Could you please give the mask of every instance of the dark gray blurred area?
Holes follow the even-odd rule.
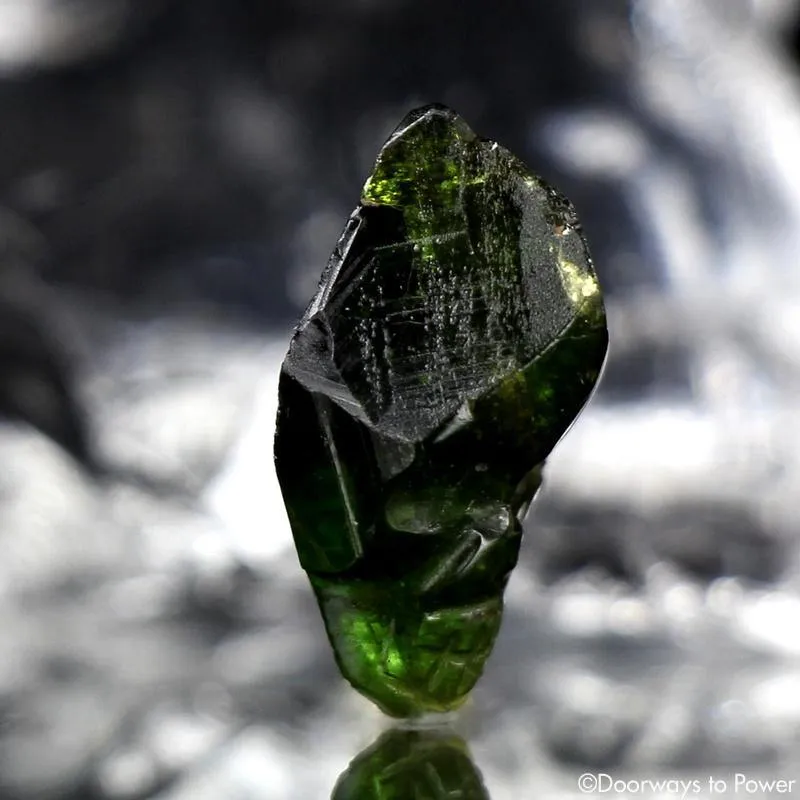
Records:
[[[484,3],[412,0],[233,0],[0,0],[0,797],[12,800],[213,800],[320,800],[329,797],[339,775],[388,723],[339,679],[314,602],[294,553],[271,462],[277,372],[292,326],[313,290],[381,142],[409,108],[436,100],[453,106],[481,134],[500,141],[567,193],[579,209],[607,296],[612,349],[604,380],[588,409],[553,455],[509,590],[504,628],[484,680],[453,725],[467,741],[491,798],[578,797],[577,775],[593,768],[619,776],[800,775],[800,547],[796,498],[800,495],[800,84],[785,46],[797,12],[792,0],[576,0]]]

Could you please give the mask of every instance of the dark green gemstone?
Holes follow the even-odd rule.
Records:
[[[331,800],[408,800],[412,798],[475,800],[489,800],[489,795],[462,739],[452,733],[437,731],[409,731],[393,730],[386,733],[373,745],[358,756],[339,779],[333,791]]]
[[[301,563],[310,576],[340,668],[349,682],[391,715],[406,716],[457,708],[479,678],[501,624],[503,589],[518,556],[522,521],[539,483],[542,463],[585,405],[606,356],[607,336],[602,298],[572,205],[501,146],[476,137],[459,116],[439,105],[409,114],[385,145],[295,335],[282,367],[275,453],[277,471]]]

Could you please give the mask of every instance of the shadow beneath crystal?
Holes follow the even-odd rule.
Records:
[[[479,771],[473,762],[465,742],[451,730],[439,728],[428,730],[393,729],[384,733],[372,744],[356,756],[338,780],[331,795],[331,800],[390,800],[415,797],[457,797],[461,800],[490,800]]]

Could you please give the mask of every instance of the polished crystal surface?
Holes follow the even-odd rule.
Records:
[[[325,271],[318,290],[295,333],[282,368],[275,452],[276,468],[301,564],[309,574],[338,663],[346,679],[388,713],[399,717],[452,709],[461,704],[480,676],[501,623],[503,590],[518,555],[522,521],[539,483],[544,460],[584,406],[606,357],[607,336],[602,298],[577,218],[569,202],[500,145],[478,138],[458,115],[443,106],[430,106],[409,114],[384,145]]]

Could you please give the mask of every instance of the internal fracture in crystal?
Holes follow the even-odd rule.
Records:
[[[430,106],[409,114],[384,145],[324,273],[318,290],[296,330],[281,371],[275,455],[277,471],[300,561],[310,577],[339,667],[348,681],[392,716],[411,716],[460,706],[480,676],[500,626],[505,585],[518,557],[522,520],[539,485],[542,463],[585,405],[605,360],[607,335],[602,297],[580,226],[570,203],[500,145],[478,138],[458,115],[443,106]]]

